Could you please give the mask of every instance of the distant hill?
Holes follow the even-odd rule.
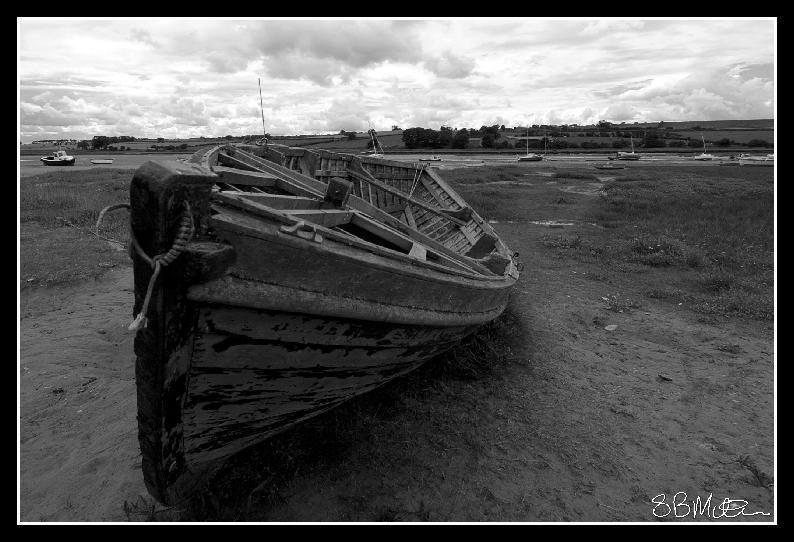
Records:
[[[752,119],[750,120],[724,120],[702,121],[686,121],[670,122],[664,121],[663,126],[679,130],[703,129],[704,130],[774,130],[774,119]],[[659,122],[649,123],[639,123],[638,126],[649,127],[654,127],[658,126]]]

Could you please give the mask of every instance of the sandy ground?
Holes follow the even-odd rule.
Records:
[[[773,323],[703,316],[682,307],[643,298],[628,286],[618,286],[579,265],[557,259],[539,243],[548,226],[525,222],[496,225],[511,249],[521,252],[526,268],[517,286],[516,304],[526,336],[497,376],[473,381],[443,383],[449,416],[442,420],[430,392],[406,399],[410,415],[374,412],[375,428],[359,442],[346,443],[346,456],[361,457],[387,445],[390,452],[347,468],[343,459],[303,466],[279,491],[279,498],[248,510],[237,518],[269,521],[653,521],[666,512],[666,520],[692,520],[691,500],[712,496],[712,509],[726,498],[746,501],[745,513],[773,513]],[[131,318],[132,270],[116,268],[97,281],[65,287],[24,289],[20,303],[20,516],[22,521],[122,521],[141,518],[124,511],[152,503],[143,485],[136,431],[133,335],[125,329]],[[603,299],[616,295],[641,299],[639,307],[617,312]],[[397,422],[413,436],[411,447],[379,428]],[[770,521],[775,517],[758,514],[729,520]],[[668,508],[675,494],[690,507]],[[478,442],[467,441],[471,434],[482,435]]]
[[[140,455],[137,444],[136,407],[134,373],[133,334],[125,329],[130,320],[132,289],[132,268],[111,271],[98,281],[64,288],[25,290],[20,301],[20,515],[21,521],[94,521],[125,520],[124,501],[135,502],[140,495],[147,495],[140,472]]]

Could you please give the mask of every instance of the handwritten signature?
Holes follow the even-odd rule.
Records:
[[[664,493],[655,496],[651,501],[655,505],[651,511],[655,517],[663,518],[672,515],[678,518],[686,517],[690,515],[694,518],[701,516],[712,519],[729,518],[740,516],[750,516],[759,515],[770,516],[770,513],[760,511],[752,512],[744,511],[748,504],[747,500],[725,498],[717,505],[712,504],[713,493],[709,493],[708,498],[704,500],[699,496],[688,502],[687,493],[680,491],[674,494],[672,500],[668,503]]]

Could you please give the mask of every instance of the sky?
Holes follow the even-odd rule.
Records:
[[[178,138],[262,133],[262,111],[267,132],[274,135],[308,134],[418,127],[478,128],[483,125],[586,124],[598,122],[641,122],[775,118],[776,18],[670,19],[543,19],[531,18],[375,19],[182,19],[172,18],[74,19],[18,18],[18,89],[20,142],[47,139],[90,139],[93,135]]]

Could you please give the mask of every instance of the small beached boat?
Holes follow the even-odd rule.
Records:
[[[633,143],[633,138],[630,138],[631,144],[631,152],[618,151],[615,157],[609,157],[610,159],[614,159],[626,161],[636,161],[640,159],[639,155],[635,153]]]
[[[89,163],[97,165],[102,164],[113,164],[114,160],[112,159],[93,159],[89,161],[91,162]]]
[[[65,151],[55,151],[51,156],[41,157],[40,160],[44,165],[53,166],[73,166],[75,162],[75,157],[67,155]]]
[[[539,154],[529,152],[529,128],[527,128],[526,145],[526,154],[522,156],[516,154],[516,158],[518,162],[526,161],[543,161],[543,156]],[[544,135],[544,154],[545,152],[545,143],[546,139]]]
[[[775,163],[774,154],[759,155],[755,155],[741,154],[738,159],[739,165],[744,166],[761,166],[774,167]]]
[[[703,143],[704,152],[692,158],[695,160],[700,161],[710,161],[715,159],[715,156],[711,154],[706,153],[706,147],[705,140],[703,136],[701,136]]]
[[[366,151],[362,154],[372,157],[379,158],[384,158],[385,156],[382,146],[377,138],[375,130],[370,128],[369,133],[371,137],[372,151]]]
[[[130,209],[135,287],[137,413],[144,479],[151,494],[165,503],[175,502],[229,456],[405,373],[443,352],[503,312],[518,275],[516,258],[495,232],[433,169],[390,160],[281,146],[226,145],[199,150],[188,162],[146,162],[132,177]]]

